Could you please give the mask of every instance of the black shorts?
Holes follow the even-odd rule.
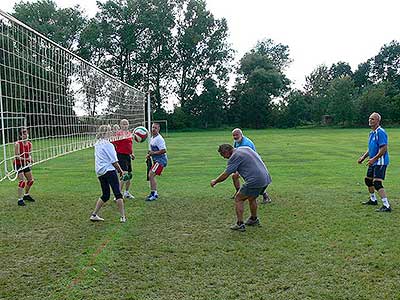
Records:
[[[373,166],[369,166],[368,168],[366,177],[373,178],[381,179],[384,180],[385,178],[386,171],[387,167],[387,165],[375,165]]]
[[[108,201],[110,197],[110,185],[116,200],[118,199],[122,199],[123,198],[120,190],[120,185],[118,176],[116,171],[115,170],[113,171],[109,171],[103,175],[98,177],[98,179],[100,182],[101,187],[102,191],[102,196],[100,197],[103,201],[104,202]]]
[[[17,165],[15,164],[14,166],[15,170],[18,174],[23,173],[21,172],[26,173],[31,172],[31,168],[28,166]]]
[[[125,154],[117,153],[118,162],[120,166],[123,171],[126,171],[130,173],[132,172],[131,159],[130,155],[129,154]]]

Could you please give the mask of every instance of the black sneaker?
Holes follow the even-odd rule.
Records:
[[[230,227],[231,230],[240,231],[242,232],[246,230],[245,228],[245,224],[243,223],[239,225],[239,224],[236,223]]]
[[[29,195],[24,195],[23,198],[23,200],[31,202],[35,202],[35,200]]]
[[[391,207],[387,207],[383,205],[382,207],[376,210],[376,212],[390,212],[392,211]]]
[[[18,206],[26,206],[25,202],[23,202],[25,201],[21,199],[19,200],[18,201]]]
[[[260,226],[260,221],[257,217],[255,220],[250,217],[249,217],[245,223],[246,226]]]
[[[376,201],[372,201],[370,198],[368,201],[362,202],[362,205],[376,205],[379,203]]]

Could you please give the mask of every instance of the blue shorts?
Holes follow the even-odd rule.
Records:
[[[109,171],[103,175],[98,177],[101,186],[102,192],[102,196],[100,197],[104,203],[105,202],[108,201],[110,197],[110,185],[116,200],[120,199],[124,198],[123,197],[120,190],[120,185],[118,176],[116,171],[115,170],[113,171]]]
[[[387,167],[387,165],[375,165],[373,166],[369,166],[368,168],[366,177],[373,178],[381,179],[384,180],[385,178],[386,171]]]

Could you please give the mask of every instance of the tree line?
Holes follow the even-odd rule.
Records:
[[[151,93],[153,114],[153,119],[167,119],[171,128],[212,128],[226,125],[256,128],[275,127],[290,127],[321,124],[345,126],[357,126],[365,123],[371,111],[379,111],[387,122],[400,123],[400,44],[397,40],[385,44],[375,56],[362,63],[354,70],[345,62],[317,66],[307,77],[303,89],[293,89],[285,72],[292,61],[289,46],[279,43],[267,38],[259,41],[255,47],[243,55],[237,64],[233,64],[234,51],[228,41],[229,29],[225,18],[218,19],[208,10],[204,0],[109,0],[98,4],[98,13],[92,18],[88,18],[79,6],[61,9],[51,0],[42,0],[33,3],[21,2],[14,6],[14,16],[51,39],[127,83]],[[172,111],[166,109],[165,103],[172,97],[179,100]],[[234,83],[230,84],[230,78],[235,78]]]

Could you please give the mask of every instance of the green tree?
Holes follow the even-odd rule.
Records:
[[[325,65],[320,65],[308,76],[306,78],[305,91],[306,95],[310,97],[311,103],[310,107],[312,118],[314,122],[319,122],[322,116],[328,113],[328,107],[327,90],[329,86],[330,82],[330,75],[328,67]]]
[[[311,122],[310,97],[306,95],[301,91],[297,90],[292,90],[285,98],[282,104],[281,109],[283,112],[283,117],[279,122],[286,127],[294,127],[305,124],[309,124]]]
[[[58,8],[55,2],[51,0],[40,0],[36,2],[27,2],[21,1],[14,6],[14,11],[13,16],[19,20],[25,23],[51,40],[70,50],[76,50],[80,35],[86,24],[87,19],[79,6],[76,6],[72,8]]]
[[[382,115],[385,120],[387,120],[387,116],[390,115],[391,108],[390,99],[386,94],[387,83],[381,83],[369,86],[366,88],[364,90],[357,100],[358,106],[358,122],[361,124],[365,124],[367,121],[369,116],[373,111],[378,112]]]
[[[207,78],[212,78],[220,85],[228,80],[229,63],[232,58],[232,51],[227,41],[228,35],[228,29],[226,19],[216,19],[207,8],[204,0],[183,0],[178,3],[177,11],[175,43],[174,58],[174,78],[176,85],[176,93],[184,110],[193,99],[197,90]]]
[[[356,70],[353,74],[353,78],[355,86],[360,89],[362,89],[372,84],[371,77],[371,59],[367,60],[369,61],[359,64]]]
[[[203,86],[203,91],[199,96],[195,95],[193,100],[189,104],[189,109],[191,115],[197,118],[200,123],[201,127],[205,128],[212,127],[218,127],[222,125],[225,119],[225,113],[224,109],[225,105],[226,93],[222,87],[218,87],[216,81],[210,78],[204,81]]]
[[[348,76],[350,76],[350,78],[353,74],[351,67],[348,63],[344,62],[339,62],[335,64],[332,64],[331,68],[329,70],[330,80],[333,80],[337,78],[342,78]]]
[[[238,121],[243,126],[261,128],[272,124],[271,111],[271,100],[275,97],[279,97],[284,95],[288,91],[290,82],[280,68],[281,64],[277,66],[274,65],[274,61],[269,60],[271,55],[266,55],[264,52],[258,53],[257,48],[245,54],[239,63],[238,74],[235,85],[232,92],[232,99],[230,103],[230,114],[235,115],[237,119],[232,121]]]
[[[400,43],[394,40],[388,44],[385,44],[381,49],[379,53],[373,58],[372,71],[374,82],[388,81],[395,85],[396,87],[400,89]]]
[[[327,96],[329,103],[329,112],[334,118],[334,123],[348,126],[353,123],[355,115],[355,111],[354,92],[355,92],[354,83],[350,76],[345,76],[343,77],[339,77],[335,79],[331,82],[327,91]]]

